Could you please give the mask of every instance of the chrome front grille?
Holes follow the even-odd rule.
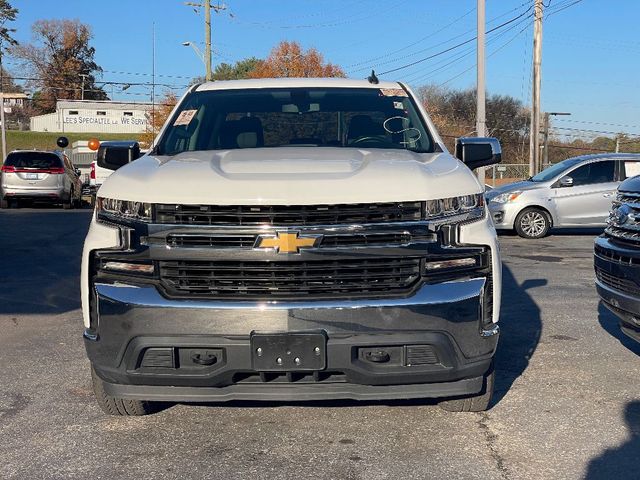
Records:
[[[406,231],[392,232],[373,232],[331,233],[323,234],[317,245],[320,248],[382,247],[397,247],[418,241],[424,241],[435,242],[435,234],[417,234]],[[162,243],[169,248],[204,248],[227,249],[251,249],[256,246],[259,235],[258,233],[244,234],[246,233],[228,234],[204,233],[168,233],[164,241],[153,239],[152,243]]]
[[[376,223],[420,221],[424,214],[424,202],[409,202],[349,204],[285,206],[244,206],[164,204],[155,204],[155,223],[162,224],[224,226],[272,226],[276,227],[291,226],[332,225],[356,225]]]
[[[419,281],[422,262],[420,258],[386,258],[300,261],[159,261],[160,279],[169,296],[246,299],[297,298],[332,296],[340,295],[346,298],[359,298],[405,294],[409,294]]]
[[[634,244],[640,244],[640,194],[625,192],[619,192],[616,198],[613,202],[605,231],[606,235],[614,239],[627,243]]]

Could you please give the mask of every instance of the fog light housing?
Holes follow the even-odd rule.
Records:
[[[448,269],[456,268],[460,268],[473,267],[478,266],[478,259],[474,257],[464,257],[466,258],[450,259],[446,259],[434,261],[427,261],[425,265],[425,269],[429,272]]]

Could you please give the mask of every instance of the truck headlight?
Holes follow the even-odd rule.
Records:
[[[522,193],[522,191],[512,191],[514,192],[509,192],[500,194],[492,198],[491,198],[490,202],[504,204],[504,203],[508,203],[516,200]]]
[[[150,222],[152,219],[152,206],[150,203],[130,201],[100,197],[97,200],[96,209],[97,215],[104,215],[126,219],[146,222]]]
[[[484,216],[484,198],[482,194],[473,194],[434,200],[428,200],[426,203],[426,220],[435,220],[458,215],[465,215],[466,219],[481,218]]]

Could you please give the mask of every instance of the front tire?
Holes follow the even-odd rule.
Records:
[[[115,416],[141,416],[151,414],[159,410],[156,403],[147,401],[126,399],[114,397],[107,395],[104,388],[104,382],[98,376],[92,366],[91,371],[93,390],[98,404],[104,413]]]
[[[548,233],[551,227],[551,223],[549,215],[543,210],[536,208],[526,208],[517,215],[515,222],[515,229],[518,235],[524,238],[531,239],[537,239],[545,237]]]
[[[485,379],[482,391],[478,394],[473,396],[441,401],[438,405],[444,410],[451,412],[480,412],[488,410],[493,395],[495,380],[495,373],[494,364],[492,361],[489,371],[485,375]]]

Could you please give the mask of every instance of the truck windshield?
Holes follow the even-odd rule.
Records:
[[[542,182],[550,180],[554,178],[575,165],[581,162],[584,159],[576,158],[572,158],[557,163],[553,165],[548,167],[528,180],[538,182]]]
[[[419,152],[433,152],[433,142],[412,100],[403,89],[367,88],[279,88],[275,89],[251,89],[200,91],[188,95],[169,122],[156,148],[157,155],[172,155],[187,151],[279,147],[333,147],[403,149]]]

